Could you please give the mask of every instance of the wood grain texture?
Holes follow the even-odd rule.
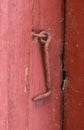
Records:
[[[65,57],[65,61],[66,69],[68,70],[68,74],[69,78],[68,85],[65,89],[65,108],[64,125],[64,130],[84,130],[84,86],[83,88],[84,84],[84,49],[84,1],[76,0],[67,0],[66,7],[67,5],[66,14],[66,40]]]
[[[32,0],[34,1],[28,0],[0,0],[0,130],[61,130],[61,94],[62,96],[61,89],[61,82],[62,78],[61,76],[62,72],[61,67],[61,62],[60,58],[62,50],[62,9],[62,1],[60,0]],[[51,33],[52,37],[51,43],[49,48],[50,66],[51,79],[52,89],[52,95],[51,97],[41,101],[35,103],[31,100],[33,96],[45,90],[45,80],[41,50],[40,45],[38,44],[33,40],[31,35],[32,29],[40,29],[45,30]]]

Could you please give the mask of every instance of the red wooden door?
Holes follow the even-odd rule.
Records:
[[[62,1],[60,0],[23,0],[0,0],[0,130],[61,130],[62,124],[61,107],[62,109],[61,96],[62,96],[61,89],[62,74],[61,65],[61,60],[60,60],[62,48],[62,20],[63,22],[62,15]],[[49,57],[50,67],[51,85],[52,93],[50,97],[40,101],[32,102],[32,97],[41,92],[45,91],[45,78],[43,66],[41,50],[40,45],[33,40],[31,35],[33,29],[39,30],[43,30],[48,31],[51,35],[51,40],[49,48]]]
[[[76,0],[67,0],[66,3],[66,31],[65,54],[65,63],[66,69],[68,72],[68,84],[65,88],[65,94],[64,116],[64,130],[84,130],[84,1]]]
[[[62,78],[62,61],[61,61],[63,42],[63,17],[62,19],[63,4],[61,0],[32,0],[34,1],[28,0],[0,0],[0,130],[62,130],[62,94],[61,90]],[[84,118],[84,94],[83,90],[84,78],[84,71],[83,67],[84,61],[83,54],[84,56],[84,46],[83,44],[84,40],[83,36],[84,32],[83,27],[84,29],[83,19],[84,13],[84,7],[83,9],[84,2],[77,0],[66,0],[66,7],[65,36],[65,49],[64,66],[68,74],[68,81],[65,87],[64,96],[64,130],[84,130],[84,124],[83,122]],[[38,30],[36,31],[43,30],[49,32],[51,36],[50,44],[48,49],[49,55],[50,70],[51,84],[51,96],[45,99],[35,102],[32,101],[32,97],[33,97],[39,93],[44,92],[46,87],[45,75],[44,70],[44,64],[42,58],[41,47],[36,40],[32,39],[32,30]]]

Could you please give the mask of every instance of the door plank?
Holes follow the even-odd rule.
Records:
[[[49,51],[50,70],[51,84],[52,93],[50,97],[40,101],[38,101],[35,103],[34,103],[30,101],[29,108],[30,106],[29,113],[29,129],[32,130],[61,130],[62,128],[62,118],[61,114],[62,108],[62,97],[61,86],[62,76],[61,59],[60,61],[62,50],[62,45],[63,41],[62,36],[62,27],[63,23],[62,8],[63,4],[61,0],[39,0],[34,0],[33,7],[33,11],[32,9],[33,15],[33,26],[32,24],[33,30],[43,30],[49,32],[51,36],[51,41],[50,43],[48,53]],[[41,93],[45,91],[45,78],[43,66],[41,51],[40,45],[36,41],[32,40],[31,51],[31,57],[30,74],[31,72],[30,79],[30,99],[35,96],[39,93]]]
[[[66,10],[66,34],[65,51],[65,61],[66,69],[68,72],[68,84],[66,88],[65,89],[65,102],[64,109],[65,107],[64,116],[64,130],[84,130],[84,86],[83,88],[84,84],[84,48],[84,1],[76,0],[67,0],[66,5],[67,9]]]
[[[31,36],[30,31],[31,33],[31,22],[32,24],[31,15],[31,4],[29,0],[23,1],[25,0],[1,0],[0,3],[0,130],[27,130],[28,126],[28,95],[29,95],[25,88],[26,86],[26,72],[29,65],[28,61],[29,57],[28,53],[29,53],[30,48]]]

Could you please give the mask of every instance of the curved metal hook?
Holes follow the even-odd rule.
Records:
[[[35,101],[43,99],[50,96],[51,94],[51,84],[50,75],[50,71],[49,67],[50,69],[49,64],[49,60],[48,47],[51,40],[51,37],[49,33],[45,31],[40,31],[42,32],[38,33],[33,32],[32,35],[33,37],[37,38],[38,42],[42,45],[43,45],[44,55],[45,69],[46,75],[45,74],[46,82],[46,91],[44,93],[40,94],[39,94],[31,99],[34,101]]]

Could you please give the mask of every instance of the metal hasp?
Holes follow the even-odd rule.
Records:
[[[49,64],[49,57],[48,48],[51,40],[51,36],[50,33],[46,32],[47,31],[42,31],[39,33],[37,33],[33,31],[32,34],[33,40],[35,37],[37,41],[40,45],[41,43],[42,49],[43,47],[43,51],[44,55],[43,53],[44,58],[44,62],[45,68],[44,67],[45,71],[46,85],[46,91],[43,93],[39,94],[31,99],[34,101],[35,101],[47,98],[48,97],[51,95],[51,84],[50,75],[50,71],[49,67],[50,69]]]

